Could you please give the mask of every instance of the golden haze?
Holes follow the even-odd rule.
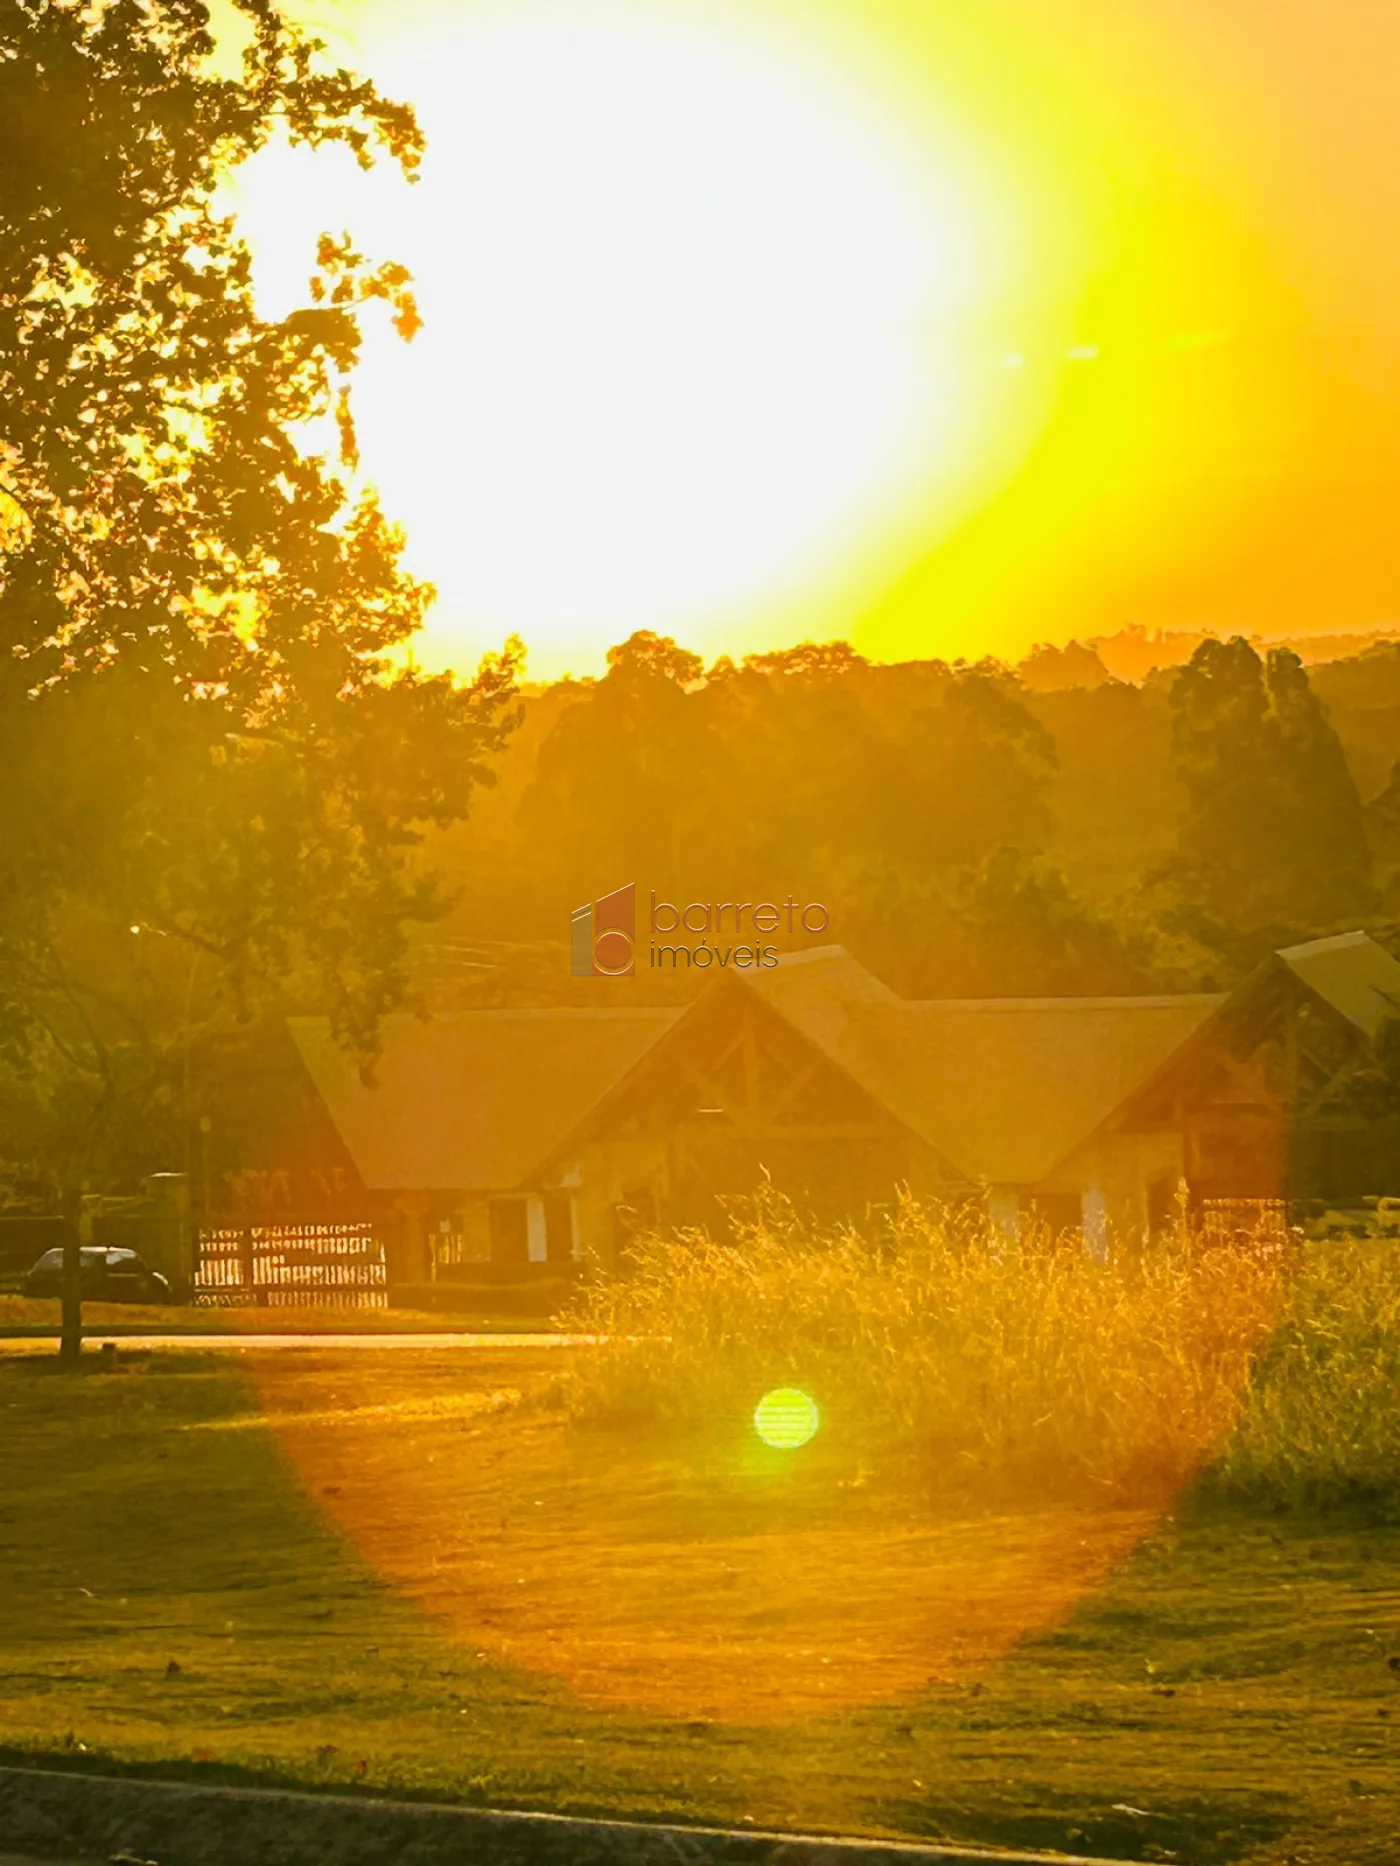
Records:
[[[1399,606],[1383,523],[1396,493],[1397,132],[1383,86],[1398,27],[1376,10],[1285,0],[1262,37],[1205,0],[1166,13],[1064,0],[931,9],[894,0],[770,0],[739,6],[502,4],[322,3],[305,15],[332,47],[418,107],[430,141],[421,185],[357,173],[345,155],[264,154],[237,184],[270,303],[301,290],[320,227],[349,225],[367,249],[413,266],[427,327],[411,348],[374,332],[358,389],[366,457],[409,538],[412,561],[442,592],[419,657],[463,664],[516,628],[528,639],[534,675],[598,671],[605,647],[639,626],[675,633],[708,656],[840,633],[873,656],[1020,654],[1033,640],[1135,623],[1272,630],[1383,625]]]

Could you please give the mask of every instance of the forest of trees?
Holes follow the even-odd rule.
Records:
[[[766,898],[791,892],[830,906],[832,933],[907,996],[1053,994],[1211,988],[1230,984],[1272,946],[1359,924],[1384,931],[1400,897],[1400,779],[1400,648],[1386,643],[1309,671],[1294,650],[1206,638],[1185,663],[1132,682],[1110,679],[1090,652],[1056,651],[1064,686],[1031,687],[1045,650],[1018,671],[993,662],[870,664],[844,644],[810,645],[709,667],[672,641],[642,632],[611,650],[606,677],[529,690],[522,723],[497,761],[500,782],[463,827],[438,841],[433,853],[460,890],[456,907],[419,950],[419,970],[440,1002],[564,1001],[572,990],[562,958],[569,907],[631,879],[673,898]]]

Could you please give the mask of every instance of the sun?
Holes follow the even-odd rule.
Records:
[[[349,172],[325,155],[260,157],[239,185],[264,287],[273,299],[303,290],[315,231],[346,224],[366,251],[402,259],[414,271],[425,328],[410,348],[373,333],[356,390],[363,454],[389,510],[405,524],[411,564],[441,592],[431,628],[438,645],[526,638],[533,672],[587,671],[632,628],[653,627],[717,649],[741,620],[777,610],[814,585],[849,576],[903,513],[938,500],[966,471],[974,418],[959,359],[960,334],[986,286],[985,226],[971,184],[941,172],[910,128],[837,65],[729,19],[600,6],[517,6],[402,26],[381,59],[367,42],[366,67],[416,106],[429,141],[421,185]]]

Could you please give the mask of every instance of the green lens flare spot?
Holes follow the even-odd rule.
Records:
[[[773,1390],[763,1396],[754,1411],[754,1427],[761,1441],[769,1447],[782,1450],[797,1449],[807,1444],[814,1436],[820,1424],[819,1409],[814,1399],[800,1389],[788,1387]]]

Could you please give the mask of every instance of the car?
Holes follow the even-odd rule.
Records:
[[[170,1283],[163,1275],[151,1269],[136,1251],[126,1248],[83,1245],[80,1250],[81,1289],[84,1300],[114,1302],[167,1303],[173,1298]],[[64,1250],[61,1246],[44,1251],[23,1281],[23,1294],[30,1297],[54,1297],[62,1295]]]

